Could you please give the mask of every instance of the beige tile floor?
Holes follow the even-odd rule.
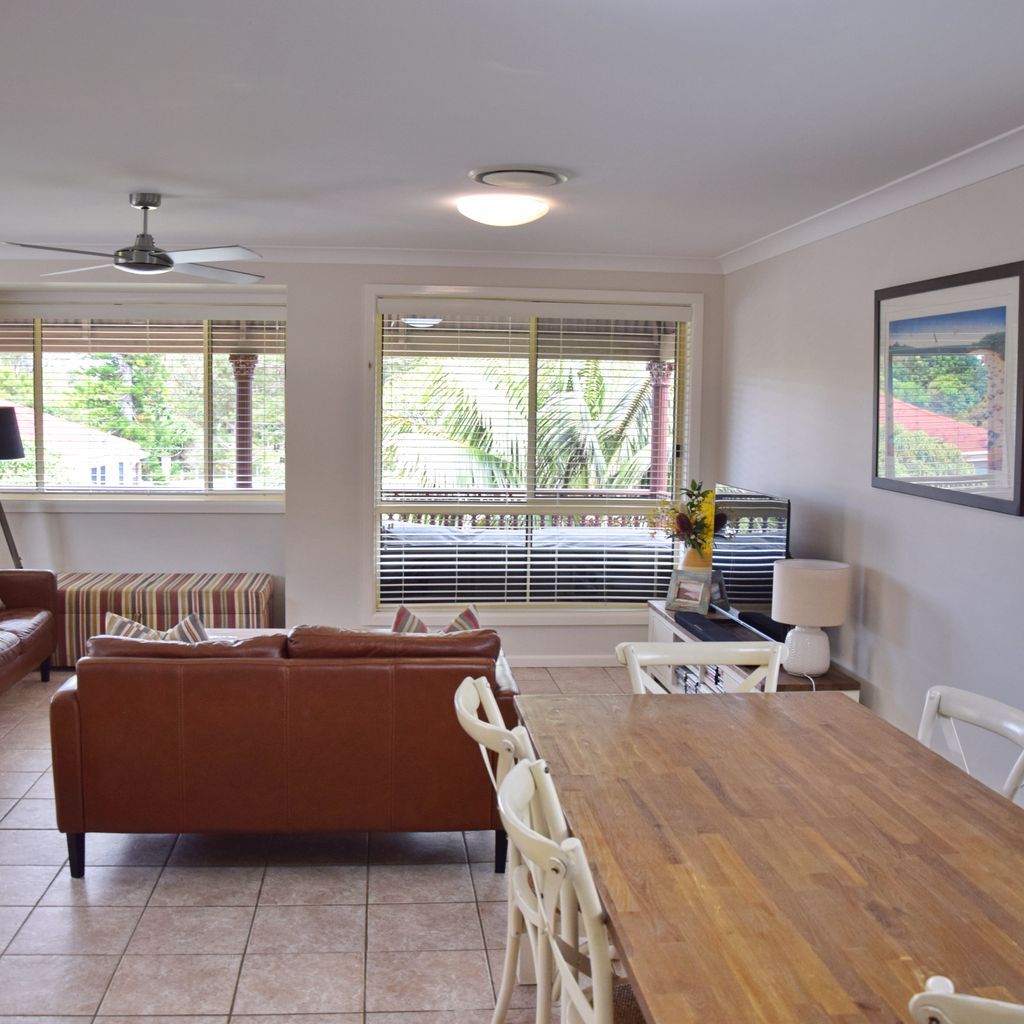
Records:
[[[34,674],[0,696],[0,1024],[229,1024],[405,1024],[487,1024],[494,1001],[494,976],[500,972],[505,923],[504,878],[493,871],[492,833],[352,834],[316,836],[89,835],[86,878],[74,881],[67,873],[65,838],[55,830],[47,712],[49,696],[68,674],[64,672],[45,685]],[[629,691],[624,670],[592,668],[516,669],[520,689],[529,693],[589,693]],[[507,1024],[524,1024],[533,1018],[533,989],[517,989]]]

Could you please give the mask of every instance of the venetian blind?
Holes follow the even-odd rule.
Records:
[[[379,578],[381,603],[474,601],[507,603],[640,601],[665,592],[672,559],[671,544],[650,534],[645,513],[656,501],[671,494],[676,451],[676,375],[685,355],[685,326],[655,306],[659,318],[594,316],[607,307],[512,303],[440,303],[409,300],[404,308],[386,307],[381,316],[381,368],[378,512],[380,516]]]
[[[0,322],[0,402],[15,405],[27,458],[0,466],[3,484],[57,490],[205,491],[213,487],[275,490],[284,487],[284,376],[285,324],[281,321],[74,317]],[[38,359],[34,358],[35,330],[41,338]],[[42,452],[42,467],[37,473],[35,459]],[[42,397],[41,412],[35,409],[36,394]]]

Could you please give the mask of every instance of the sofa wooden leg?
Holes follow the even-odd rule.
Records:
[[[68,833],[66,837],[69,857],[69,868],[72,878],[84,878],[85,833]]]
[[[508,848],[508,841],[507,834],[503,829],[495,829],[495,873],[504,873],[506,869],[506,865]]]
[[[39,667],[41,681],[46,682],[50,681],[50,676],[52,660],[49,656],[41,664]]]

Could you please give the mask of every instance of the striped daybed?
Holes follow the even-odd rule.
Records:
[[[56,665],[73,666],[84,653],[87,638],[103,633],[106,613],[111,611],[159,629],[168,629],[190,613],[197,613],[210,628],[265,628],[270,626],[270,608],[274,578],[268,573],[147,573],[66,572],[58,574],[58,645]]]

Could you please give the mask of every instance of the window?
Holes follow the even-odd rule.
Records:
[[[34,318],[0,323],[0,403],[14,404],[26,453],[24,460],[0,462],[0,486],[45,491],[209,492],[214,490],[279,491],[284,489],[284,393],[285,325],[282,321],[55,319]]]
[[[380,368],[378,443],[378,604],[478,602],[518,604],[605,604],[638,602],[665,594],[673,559],[671,542],[651,535],[646,515],[659,501],[674,496],[686,463],[684,422],[689,309],[654,307],[636,309],[541,303],[408,299],[379,300]]]

